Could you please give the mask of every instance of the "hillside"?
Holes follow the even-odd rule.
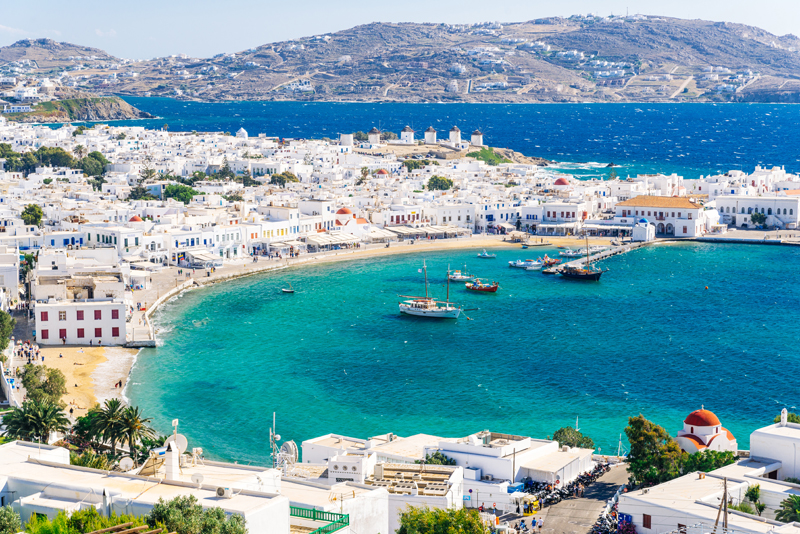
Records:
[[[27,74],[52,78],[100,94],[158,95],[209,100],[298,100],[519,102],[800,101],[800,39],[794,36],[776,36],[756,27],[738,24],[635,15],[630,17],[579,17],[542,19],[516,23],[459,25],[400,23],[373,23],[334,33],[268,44],[234,54],[221,54],[211,58],[169,57],[140,62],[113,58],[101,51],[47,40],[22,41],[0,49],[0,76],[8,76],[28,59]]]
[[[32,112],[14,113],[6,113],[2,115],[11,121],[35,123],[62,123],[76,121],[95,121],[122,120],[142,118],[153,118],[150,114],[133,107],[119,97],[93,97],[91,98],[76,98],[43,102],[33,105]]]

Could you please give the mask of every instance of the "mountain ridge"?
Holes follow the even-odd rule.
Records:
[[[95,94],[146,95],[208,100],[258,100],[444,102],[558,102],[759,101],[800,102],[800,38],[791,34],[778,37],[760,28],[743,24],[637,15],[629,17],[553,17],[513,23],[486,23],[457,25],[433,23],[369,23],[336,32],[271,43],[234,53],[198,59],[182,55],[138,61],[119,59],[97,49],[47,40],[24,40],[0,49],[0,72],[27,59],[36,63],[33,74],[57,76]]]

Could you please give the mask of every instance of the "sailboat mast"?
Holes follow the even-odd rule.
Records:
[[[446,302],[449,303],[449,295],[450,275],[450,270],[448,265],[447,278],[447,293]]]
[[[425,284],[425,295],[427,299],[428,297],[428,288],[427,273],[427,269],[425,261],[423,263],[424,276]]]

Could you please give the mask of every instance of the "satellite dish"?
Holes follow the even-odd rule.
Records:
[[[186,450],[188,446],[188,441],[186,437],[181,434],[172,434],[165,440],[164,444],[165,448],[169,443],[175,443],[178,449],[179,454],[183,454]]]
[[[126,471],[126,472],[130,470],[134,467],[134,463],[132,459],[129,457],[124,457],[120,459],[119,463],[119,467],[122,471]]]
[[[283,443],[280,450],[280,453],[287,462],[293,464],[297,462],[298,458],[298,449],[296,443],[293,441],[288,441]]]
[[[202,484],[204,480],[204,476],[200,473],[196,473],[192,475],[191,480],[194,483],[200,485]]]

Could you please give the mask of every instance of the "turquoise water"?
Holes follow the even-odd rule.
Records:
[[[181,419],[180,430],[212,457],[264,464],[268,459],[267,430],[275,410],[281,437],[298,441],[331,432],[366,438],[384,432],[462,436],[482,429],[544,437],[580,418],[580,426],[605,453],[615,451],[628,417],[641,413],[676,433],[686,415],[703,404],[713,410],[746,448],[750,431],[771,421],[782,408],[796,405],[799,326],[792,316],[800,304],[800,288],[791,272],[800,259],[800,248],[686,243],[651,247],[609,259],[603,265],[611,269],[599,283],[584,283],[508,268],[508,261],[556,251],[497,250],[497,260],[478,260],[472,250],[402,255],[312,266],[246,278],[182,294],[155,313],[161,347],[141,351],[126,394],[148,414],[161,432],[169,432],[171,418]],[[444,297],[445,270],[463,266],[501,284],[498,294],[469,294],[459,286],[451,286],[451,299],[473,310],[457,321],[432,321],[398,315],[396,295],[422,292],[422,275],[416,271],[426,259],[436,296]],[[298,292],[292,296],[279,292],[289,281]]]

